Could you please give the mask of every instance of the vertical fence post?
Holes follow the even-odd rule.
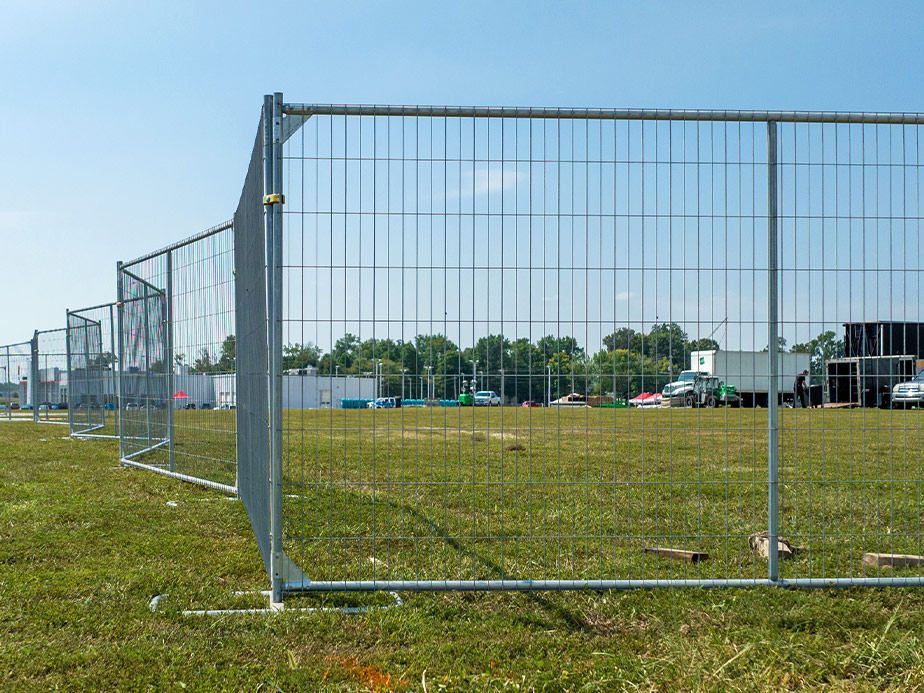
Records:
[[[38,400],[39,390],[38,386],[40,370],[39,365],[38,330],[35,330],[33,336],[31,343],[31,359],[30,378],[31,382],[30,386],[32,411],[33,411],[33,419],[34,423],[39,423]]]
[[[270,462],[268,470],[270,493],[269,505],[271,594],[271,603],[282,603],[282,575],[281,458],[281,431],[281,398],[279,390],[281,386],[281,376],[277,379],[277,368],[282,364],[276,355],[282,350],[277,338],[277,325],[281,326],[280,304],[277,299],[282,295],[277,290],[275,227],[276,216],[272,205],[268,203],[267,197],[276,191],[275,140],[276,105],[274,95],[266,95],[264,99],[263,117],[264,137],[263,150],[264,172],[264,217],[266,264],[268,370],[267,382],[269,409],[269,442]]]
[[[7,345],[6,352],[5,381],[7,386],[11,386],[13,383],[12,377],[10,371],[10,349]],[[12,396],[11,397],[6,409],[8,420],[12,421]],[[18,399],[18,382],[17,384],[17,401]],[[13,391],[10,391],[11,396]]]
[[[69,433],[73,435],[73,406],[74,402],[71,394],[73,390],[72,375],[71,333],[70,322],[71,312],[66,308],[65,338],[67,379],[68,395],[67,399],[68,403],[67,410]]]
[[[768,385],[768,536],[769,542],[768,577],[771,582],[776,582],[779,578],[778,533],[778,466],[779,450],[778,431],[779,401],[778,380],[779,376],[778,289],[778,214],[777,123],[770,121],[767,128],[768,222],[768,352],[770,381]]]
[[[117,316],[118,322],[117,335],[118,339],[117,346],[117,356],[119,367],[117,375],[118,385],[118,395],[116,403],[116,407],[119,413],[118,417],[119,423],[119,449],[120,459],[124,459],[125,452],[123,435],[124,431],[121,419],[122,409],[125,405],[122,396],[124,392],[124,356],[123,315],[124,311],[123,282],[122,261],[117,261]]]
[[[165,366],[167,381],[166,405],[167,419],[167,432],[169,452],[169,470],[175,473],[174,434],[174,401],[173,396],[175,392],[174,382],[173,323],[173,286],[172,282],[173,264],[173,253],[168,250],[166,254],[166,324],[165,329],[166,343]]]
[[[151,364],[150,360],[151,343],[149,305],[149,287],[146,281],[143,285],[143,296],[142,300],[143,322],[144,366],[144,394],[146,418],[146,444],[150,446],[152,441],[151,422]]]
[[[119,352],[116,339],[116,326],[115,322],[116,316],[114,307],[111,303],[109,306],[110,320],[110,343],[113,351],[112,358],[112,363],[110,364],[113,395],[115,401],[114,414],[114,434],[120,437],[120,427],[121,405],[119,393],[120,387],[120,377],[119,372],[121,368],[121,364]],[[105,387],[103,387],[103,398],[104,404],[106,399]],[[103,421],[105,422],[105,403]],[[116,300],[120,301],[118,295]]]
[[[272,270],[274,274],[273,291],[273,312],[274,348],[270,355],[273,377],[275,384],[274,396],[270,403],[273,421],[273,434],[276,453],[272,461],[274,468],[273,498],[274,536],[278,538],[278,550],[281,558],[283,550],[282,542],[283,532],[283,487],[282,382],[283,319],[283,208],[281,197],[283,190],[282,113],[283,95],[277,92],[273,96],[273,193],[278,196],[271,208],[273,215],[273,251],[274,259]],[[281,601],[283,576],[279,575],[279,596]],[[283,564],[280,560],[280,571]]]

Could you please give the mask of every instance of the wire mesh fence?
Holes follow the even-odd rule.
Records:
[[[234,221],[119,266],[115,325],[112,305],[68,313],[68,330],[37,332],[31,343],[0,347],[0,404],[8,421],[29,405],[36,420],[61,422],[68,412],[74,434],[119,436],[123,463],[242,495],[277,600],[299,591],[629,588],[639,586],[922,585],[921,444],[924,439],[924,320],[921,315],[921,115],[286,105],[279,94],[267,97]]]
[[[525,589],[684,584],[919,584],[917,558],[891,568],[880,554],[920,554],[920,468],[914,452],[923,427],[915,411],[893,408],[918,405],[919,335],[919,115],[696,112],[287,105],[276,94],[266,147],[265,185],[269,272],[270,467],[274,597],[289,591],[376,589]]]
[[[67,312],[68,326],[67,340],[69,397],[69,419],[72,436],[92,438],[118,438],[118,420],[120,410],[118,394],[119,374],[118,352],[116,334],[118,307],[116,302]]]
[[[36,332],[33,340],[31,402],[33,406],[34,422],[39,423],[68,425],[68,405],[67,336],[67,328],[61,328]]]
[[[30,412],[25,408],[31,402],[29,387],[32,368],[32,342],[22,342],[15,344],[0,346],[0,408],[0,421],[29,420],[33,418]]]
[[[829,122],[779,124],[777,138],[779,214],[779,343],[781,350],[808,354],[807,380],[822,386],[824,397],[814,398],[797,384],[792,403],[799,409],[782,411],[779,424],[779,531],[796,549],[796,559],[781,562],[780,574],[784,579],[859,582],[921,580],[919,560],[894,555],[922,555],[920,446],[924,432],[922,372],[924,365],[921,234],[921,125]]]
[[[119,266],[121,382],[121,438],[123,462],[236,493],[235,415],[236,401],[234,311],[234,251],[232,227],[230,221],[187,240]]]

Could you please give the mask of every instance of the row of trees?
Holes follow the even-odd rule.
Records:
[[[291,343],[283,348],[283,371],[314,367],[323,375],[352,375],[378,378],[382,396],[457,398],[462,391],[476,390],[493,390],[513,399],[545,401],[551,389],[552,400],[572,392],[590,395],[612,395],[626,399],[643,391],[658,392],[682,370],[689,368],[690,352],[721,348],[712,338],[691,340],[677,323],[656,323],[647,334],[625,327],[603,337],[603,349],[589,355],[574,337],[547,335],[533,342],[525,338],[511,340],[497,333],[480,338],[473,347],[461,347],[442,334],[420,335],[411,340],[373,339],[362,340],[349,332],[338,339],[329,353],[311,342]],[[825,360],[844,356],[844,340],[829,330],[806,342],[787,347],[786,339],[780,338],[779,350],[811,354],[812,375],[823,375]],[[175,356],[177,367],[187,367],[189,373],[213,374],[234,372],[235,337],[226,337],[217,355],[203,348],[190,365],[183,353]]]
[[[311,343],[295,343],[285,346],[283,364],[285,370],[315,366],[321,374],[377,377],[383,396],[454,398],[474,385],[476,390],[493,390],[508,398],[544,401],[551,394],[552,399],[574,392],[591,395],[614,394],[618,397],[632,397],[643,390],[658,391],[688,365],[690,351],[719,348],[718,343],[710,339],[691,340],[677,323],[660,323],[646,333],[624,328],[604,337],[602,351],[588,355],[575,337],[547,335],[533,342],[525,338],[511,340],[498,333],[482,337],[471,347],[461,347],[442,334],[416,336],[413,340],[369,339],[362,341],[350,332],[339,338],[328,354]]]

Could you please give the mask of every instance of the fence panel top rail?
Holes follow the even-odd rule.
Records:
[[[233,222],[228,220],[205,230],[195,235],[155,251],[150,252],[132,260],[121,263],[122,268],[125,269],[166,253],[194,244],[199,241],[229,229],[233,227]]]
[[[665,109],[556,108],[552,107],[395,105],[347,104],[308,104],[292,103],[283,105],[283,112],[288,115],[309,117],[313,115],[352,116],[482,117],[503,118],[622,120],[778,122],[881,124],[897,124],[924,125],[924,113],[901,113],[818,111],[793,111]]]

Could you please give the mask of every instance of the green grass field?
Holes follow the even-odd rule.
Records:
[[[289,612],[272,616],[183,617],[178,609],[262,606],[262,598],[233,592],[266,589],[267,579],[242,504],[202,488],[117,465],[117,442],[68,440],[64,427],[0,421],[0,689],[5,690],[505,690],[578,691],[639,690],[914,690],[924,683],[924,591],[909,589],[785,590],[770,588],[521,594],[403,594],[404,607],[356,615]],[[314,577],[344,575],[481,577],[638,576],[762,574],[766,565],[740,545],[743,537],[764,527],[765,413],[751,410],[622,412],[510,410],[408,410],[373,412],[288,412],[286,422],[287,548]],[[918,540],[919,412],[860,412],[783,412],[781,468],[783,534],[810,549],[786,569],[786,575],[868,574],[859,562],[863,550],[914,549]],[[643,558],[640,549],[664,531],[671,541],[709,535],[682,547],[707,550],[713,558],[695,567]],[[383,595],[292,597],[291,606],[389,602]],[[374,530],[388,541],[375,546],[349,540]],[[187,432],[207,429],[191,415],[183,424]],[[147,606],[153,596],[166,593],[155,614]],[[326,511],[326,535],[311,522]],[[216,429],[228,412],[208,412]],[[567,538],[562,548],[538,537]],[[627,528],[636,539],[611,541]]]
[[[290,411],[285,419],[285,550],[314,580],[334,580],[766,578],[766,560],[754,557],[747,537],[767,529],[767,411],[750,409],[412,409],[371,411]],[[781,410],[780,422],[780,533],[803,551],[782,570],[787,579],[919,574],[917,569],[885,572],[862,565],[864,551],[922,554],[920,515],[924,421],[918,411]],[[691,566],[645,554],[643,549],[658,546],[708,552],[711,560]]]

